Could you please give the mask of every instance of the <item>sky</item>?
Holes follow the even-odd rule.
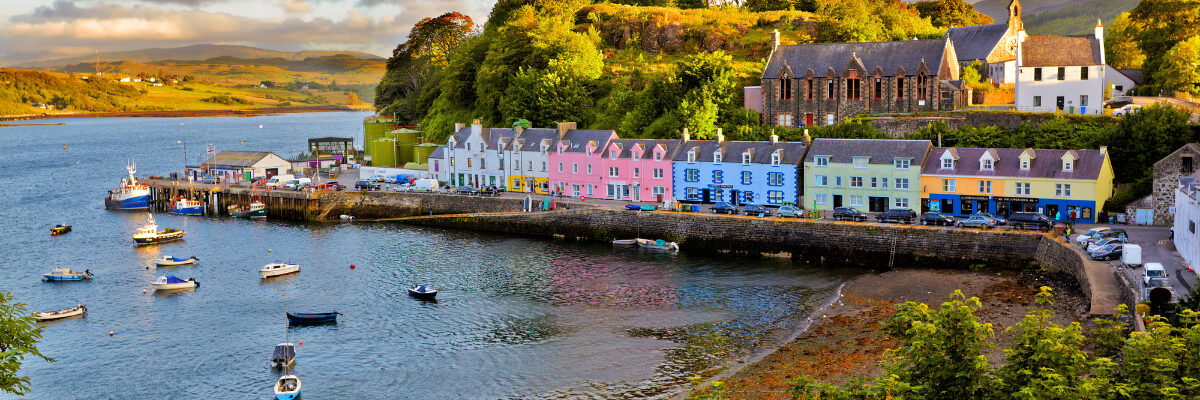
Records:
[[[484,22],[495,0],[113,0],[0,0],[0,56],[24,53],[49,53],[55,57],[88,54],[100,51],[133,50],[152,47],[176,47],[202,43],[246,45],[281,51],[316,50],[353,50],[388,57],[395,46],[403,41],[414,24],[422,18],[435,17],[449,11],[458,11],[471,17],[478,25]]]

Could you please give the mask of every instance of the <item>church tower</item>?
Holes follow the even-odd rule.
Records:
[[[1021,19],[1021,9],[1022,7],[1019,0],[1012,0],[1008,7],[1009,14],[1007,23],[1011,31],[1020,31],[1024,30],[1023,23]]]

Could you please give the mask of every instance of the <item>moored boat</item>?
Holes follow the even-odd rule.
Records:
[[[412,297],[423,300],[435,300],[438,292],[436,289],[431,288],[426,285],[414,285],[408,289],[408,294]]]
[[[187,258],[179,258],[167,255],[164,255],[159,259],[155,261],[156,266],[162,267],[169,266],[178,266],[194,264],[198,261],[198,258],[194,256]]]
[[[78,304],[77,306],[60,310],[48,312],[37,312],[32,314],[34,318],[39,321],[47,321],[63,319],[78,316],[82,316],[86,314],[86,306],[83,304]]]
[[[187,280],[183,280],[173,275],[167,275],[165,276],[160,276],[155,282],[151,283],[152,287],[157,291],[190,289],[200,286],[192,277]]]
[[[246,207],[238,205],[232,205],[227,208],[230,216],[236,218],[261,219],[267,219],[267,211],[264,203],[255,200]]]
[[[200,201],[181,198],[174,201],[169,211],[171,214],[188,215],[199,216],[204,214],[204,203]]]
[[[276,345],[270,362],[273,368],[285,368],[293,366],[295,362],[295,357],[296,353],[294,344],[290,343],[281,343]]]
[[[105,208],[112,210],[147,210],[149,206],[150,194],[149,186],[139,183],[134,176],[136,172],[136,164],[132,163],[126,166],[129,175],[128,179],[122,179],[121,185],[114,189],[109,191],[109,195],[105,200]]]
[[[628,246],[637,246],[637,239],[617,239],[613,238],[611,244],[615,245]]]
[[[42,274],[43,280],[48,281],[73,281],[89,279],[93,277],[89,270],[81,271],[73,271],[69,268],[54,268],[51,272]]]
[[[341,314],[335,311],[336,312],[320,313],[285,313],[290,325],[312,325],[336,323],[337,316]]]
[[[260,269],[260,273],[263,279],[278,276],[296,273],[300,272],[300,266],[297,264],[291,264],[278,261],[266,265]]]
[[[274,391],[276,400],[292,400],[296,399],[300,396],[301,382],[297,376],[291,374],[287,374],[278,379],[274,387]]]
[[[52,236],[56,236],[64,234],[70,232],[73,228],[69,225],[57,225],[51,229]]]
[[[184,236],[185,231],[169,228],[158,232],[158,227],[152,215],[148,215],[148,223],[137,230],[133,237],[133,239],[137,245],[147,245],[179,240]]]
[[[644,239],[636,239],[639,247],[655,250],[678,251],[680,247],[674,242],[667,242],[661,239],[656,240]]]

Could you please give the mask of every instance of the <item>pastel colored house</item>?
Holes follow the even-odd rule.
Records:
[[[814,140],[804,160],[805,206],[818,210],[832,210],[838,207],[852,207],[871,212],[881,212],[891,208],[914,209],[919,206],[921,198],[920,186],[921,168],[933,144],[927,140],[824,139],[820,138]]]
[[[681,202],[751,204],[778,206],[789,204],[799,204],[801,197],[800,167],[806,148],[802,142],[781,142],[773,134],[770,141],[725,141],[719,129],[715,140],[690,140],[689,134],[685,131],[681,140],[672,165],[673,185],[673,196]]]
[[[456,124],[456,131],[451,137],[447,139],[446,150],[448,162],[448,175],[451,186],[465,186],[482,187],[493,185],[503,184],[505,176],[502,170],[497,168],[499,166],[497,151],[488,149],[490,129],[482,127],[477,119],[468,129],[462,124]],[[489,160],[491,164],[489,169]]]
[[[610,142],[618,138],[616,132],[611,130],[584,130],[573,129],[565,131],[555,146],[555,150],[549,156],[550,168],[549,175],[550,189],[572,197],[605,198],[604,176],[602,154]]]
[[[1113,173],[1107,149],[1090,150],[1004,149],[939,147],[933,149],[923,166],[921,184],[924,210],[938,211],[950,215],[965,216],[977,212],[988,212],[1003,216],[1016,212],[1037,212],[1066,222],[1074,211],[1076,222],[1095,222],[1097,214],[1112,194]]]
[[[680,141],[666,140],[634,139],[617,139],[610,141],[603,155],[602,167],[605,198],[617,200],[662,202],[670,198],[672,185],[672,163]]]
[[[426,164],[428,173],[431,178],[436,179],[440,182],[448,182],[448,174],[445,168],[447,164],[446,161],[446,145],[439,145],[430,153]]]
[[[541,194],[549,194],[551,189],[550,180],[550,154],[554,152],[557,143],[567,132],[576,128],[576,124],[572,122],[561,122],[554,128],[524,128],[517,126],[512,129],[514,133],[511,140],[506,141],[502,148],[506,162],[508,181],[506,190],[520,192],[531,192]]]

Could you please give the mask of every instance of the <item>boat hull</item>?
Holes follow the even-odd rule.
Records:
[[[163,284],[153,283],[151,284],[155,291],[177,290],[195,289],[196,283],[193,281],[187,281],[189,282],[175,283],[167,283]]]
[[[294,266],[292,266],[274,269],[261,269],[260,273],[263,279],[280,276],[298,273],[300,270],[299,264]]]
[[[128,197],[114,195],[105,199],[105,208],[111,210],[148,210],[149,204],[150,196],[148,192],[144,195],[136,195]]]
[[[195,264],[198,260],[194,258],[190,258],[182,261],[170,261],[158,260],[155,262],[156,266],[161,267],[177,266],[190,265]]]
[[[408,289],[408,293],[411,297],[423,300],[436,300],[437,291],[427,292],[421,292],[415,291],[411,289]]]
[[[133,239],[138,246],[151,245],[180,240],[182,239],[185,233],[184,231],[177,231],[173,232],[161,234],[156,234],[152,236],[141,236],[143,237],[135,236]]]
[[[188,207],[184,208],[171,208],[168,213],[180,215],[197,216],[202,216],[204,213],[204,207]]]
[[[62,235],[71,231],[71,226],[57,226],[51,229],[51,235],[54,236]]]
[[[294,375],[289,374],[279,378],[274,387],[274,392],[277,400],[294,400],[299,398],[302,385],[300,380]],[[294,387],[285,387],[285,381],[294,382]]]
[[[80,306],[74,308],[52,312],[42,313],[43,312],[34,313],[33,317],[39,321],[51,321],[85,315],[86,311],[85,307]]]
[[[43,280],[48,281],[79,281],[84,280],[88,278],[87,276],[81,273],[82,274],[67,275],[47,274],[43,274]]]
[[[337,313],[316,313],[312,314],[298,313],[287,313],[287,318],[290,325],[308,325],[331,324],[336,323]]]
[[[248,211],[238,211],[230,212],[230,216],[235,218],[252,219],[266,219],[267,216],[265,208],[260,210]]]

